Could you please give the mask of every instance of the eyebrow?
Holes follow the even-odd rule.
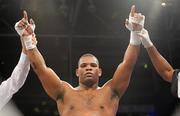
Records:
[[[98,63],[81,63],[79,66],[90,64],[90,65],[94,65],[98,66]]]

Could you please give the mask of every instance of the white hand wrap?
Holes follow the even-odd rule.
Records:
[[[22,36],[25,30],[28,26],[30,26],[34,34],[35,27],[35,24],[30,24],[27,22],[26,21],[27,24],[25,28],[20,28],[19,25],[21,21],[18,21],[15,25],[15,29],[20,36]]]
[[[139,32],[137,31],[133,31],[134,29],[133,28],[133,24],[131,22],[130,23],[128,19],[126,19],[126,25],[125,25],[127,29],[131,32],[130,35],[130,44],[133,45],[140,45],[141,43],[140,37],[137,33]]]
[[[34,32],[35,28],[35,24],[34,23],[32,24],[28,24],[30,23],[26,22],[27,24],[25,28],[21,28],[20,29],[19,24],[21,21],[17,22],[15,25],[15,29],[20,36],[21,36],[22,40],[22,42],[23,42],[25,47],[27,50],[32,49],[36,47],[36,44],[32,42],[34,41],[32,40]],[[32,34],[27,36],[23,36],[25,30],[29,25],[32,30],[33,32]]]
[[[127,18],[126,22],[127,22],[125,26],[126,26],[127,29],[131,31],[130,40],[130,44],[135,45],[140,45],[141,43],[141,38],[140,40],[141,37],[137,34],[141,32],[141,30],[137,30],[133,28],[133,23],[138,24],[144,28],[145,16],[144,16],[139,13],[140,14],[135,14],[137,15],[132,17],[130,13],[129,17],[129,21]]]
[[[151,41],[147,30],[143,28],[141,32],[137,34],[141,36],[141,40],[143,45],[145,48],[148,48],[154,45],[153,44]]]
[[[25,28],[22,29],[18,26],[21,21],[17,22],[15,25],[15,29],[20,36],[22,36],[25,29]]]
[[[141,37],[136,33],[138,32],[135,32],[131,31],[130,36],[130,44],[133,45],[140,45],[141,43]]]
[[[138,15],[132,17],[130,13],[129,17],[130,18],[125,20],[129,23],[127,25],[126,23],[126,28],[131,31],[137,32],[141,32],[141,30],[135,30],[133,27],[133,23],[138,24],[141,26],[143,27],[141,28],[144,28],[145,16],[140,14],[136,14]]]
[[[139,16],[135,17],[136,16],[132,17],[130,13],[129,20],[130,23],[135,23],[140,25],[144,27],[145,17],[146,16],[141,16],[143,17]],[[138,15],[140,15],[139,13]]]
[[[32,49],[36,47],[36,45],[37,44],[33,43],[32,37],[33,39],[33,35],[28,35],[30,36],[26,36],[22,37],[22,40],[24,44],[26,49],[28,50]]]

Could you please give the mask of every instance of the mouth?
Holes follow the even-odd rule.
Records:
[[[92,77],[93,75],[93,73],[89,72],[85,73],[85,76],[88,77]]]

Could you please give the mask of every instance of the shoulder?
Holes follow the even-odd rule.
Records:
[[[61,81],[62,83],[63,89],[67,90],[72,89],[72,90],[75,89],[71,84],[65,81]]]
[[[58,88],[58,93],[56,97],[56,100],[60,100],[59,99],[63,100],[64,98],[65,92],[66,94],[69,90],[70,91],[74,89],[71,84],[67,83],[69,82],[61,81],[61,86],[62,87]]]
[[[112,79],[108,80],[102,87],[103,88],[110,87],[111,88],[112,83]]]

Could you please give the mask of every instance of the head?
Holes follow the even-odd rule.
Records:
[[[78,68],[76,70],[76,76],[79,77],[79,82],[80,86],[82,85],[86,87],[97,87],[99,82],[99,77],[101,76],[102,72],[101,68],[99,67],[99,63],[98,59],[93,55],[88,53],[83,55],[82,55],[79,60],[78,64]]]

